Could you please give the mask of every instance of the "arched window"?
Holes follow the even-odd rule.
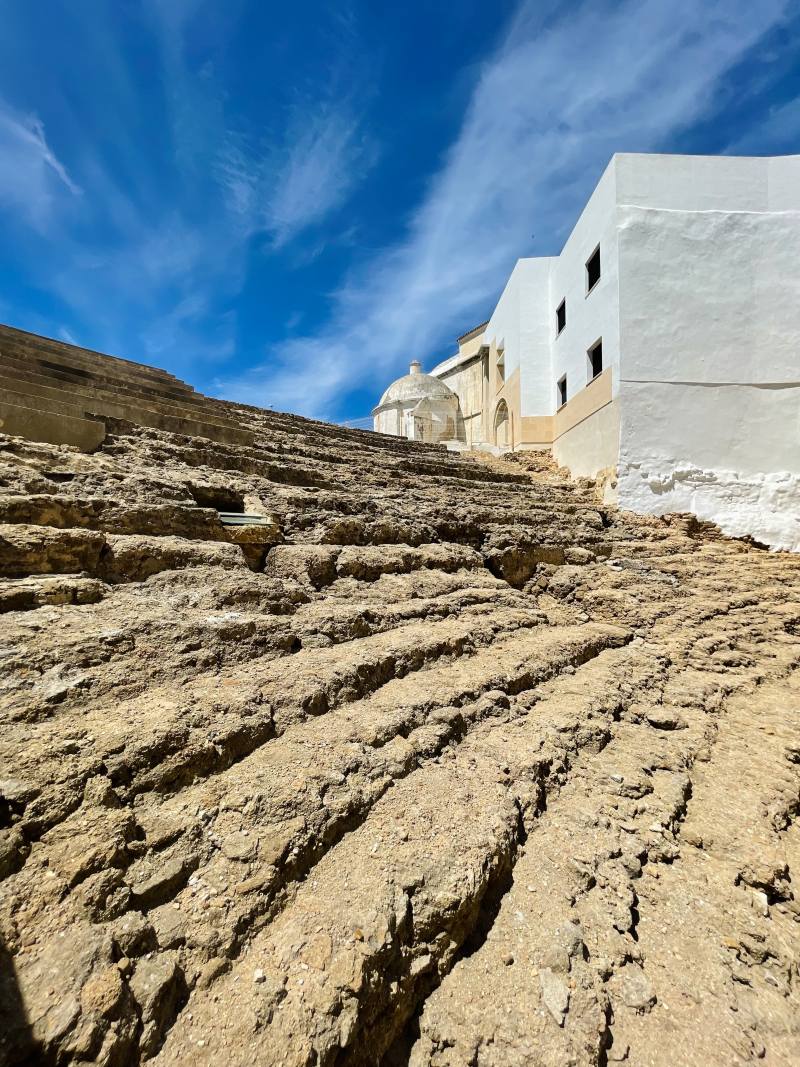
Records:
[[[494,423],[494,443],[498,446],[503,447],[507,447],[511,444],[510,423],[510,418],[508,408],[505,400],[501,400],[498,404],[496,409]]]

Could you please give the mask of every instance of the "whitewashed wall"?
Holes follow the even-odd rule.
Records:
[[[749,534],[773,547],[800,549],[800,160],[712,160],[687,157],[618,157],[618,195],[638,199],[638,205],[619,204],[621,363],[620,374],[621,434],[617,492],[620,505],[651,514],[686,510],[716,522],[731,535]],[[648,199],[669,207],[647,207]]]
[[[616,219],[616,194],[615,157],[608,166],[568,239],[559,257],[553,261],[550,273],[548,335],[552,354],[546,393],[550,412],[556,407],[556,384],[563,374],[567,375],[568,401],[589,383],[587,349],[602,337],[604,367],[612,367],[615,394],[619,356],[618,262]],[[601,252],[601,280],[587,296],[585,263],[599,243]],[[556,337],[556,308],[566,298],[566,328]]]
[[[373,418],[373,429],[380,433],[398,436],[402,436],[404,429],[404,414],[399,406],[392,406],[378,412]]]
[[[621,505],[642,512],[691,511],[735,535],[749,534],[773,546],[800,550],[800,157],[740,158],[622,154],[613,157],[559,257],[518,260],[485,332],[483,342],[504,347],[506,378],[520,371],[520,415],[549,417],[556,409],[556,381],[567,374],[569,402],[588,384],[587,349],[602,336],[604,368],[611,368],[613,403],[588,414],[553,444],[556,456],[576,473],[591,474],[618,464],[617,495]],[[585,262],[599,242],[602,280],[590,294],[586,294]],[[556,308],[567,298],[567,328],[556,337]]]
[[[522,416],[550,414],[549,400],[550,354],[549,347],[550,337],[547,331],[549,311],[549,273],[552,260],[547,258],[528,258],[518,260],[484,333],[484,344],[504,345],[506,379],[510,378],[516,369],[520,369],[520,407]]]

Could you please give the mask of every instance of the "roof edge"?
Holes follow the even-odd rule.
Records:
[[[487,319],[487,320],[474,327],[458,337],[456,340],[458,344],[472,339],[485,329],[491,319]]]

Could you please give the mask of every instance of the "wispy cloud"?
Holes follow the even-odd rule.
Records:
[[[311,115],[298,116],[289,127],[285,157],[276,178],[274,193],[265,203],[265,222],[276,246],[281,246],[302,230],[326,217],[344,202],[356,184],[362,180],[375,161],[376,153],[374,146],[364,133],[360,119],[351,105],[337,106],[326,103]]]
[[[48,144],[43,123],[36,115],[21,115],[0,99],[0,205],[23,213],[30,223],[40,229],[46,224],[58,191],[77,196],[82,192]]]
[[[329,42],[335,59],[321,67],[315,93],[296,93],[292,106],[273,109],[264,128],[226,119],[223,92],[215,85],[214,64],[210,61],[199,71],[190,69],[186,55],[186,41],[191,32],[202,37],[204,29],[222,38],[232,29],[244,0],[228,0],[224,15],[206,0],[145,0],[145,9],[161,51],[164,89],[178,165],[187,173],[198,168],[211,172],[218,182],[242,240],[263,232],[275,249],[283,247],[309,227],[322,221],[340,206],[369,171],[376,158],[375,143],[365,134],[363,118],[364,86],[352,73],[357,64],[348,62],[358,44],[357,22],[348,4],[332,10],[327,27],[317,28]]]
[[[226,85],[225,41],[239,32],[245,0],[226,0],[224,13],[210,0],[143,0],[126,14],[157,64],[140,102],[139,75],[128,54],[124,19],[104,18],[90,22],[110,98],[49,107],[48,132],[58,128],[69,147],[69,169],[50,147],[40,118],[17,113],[0,100],[0,206],[49,238],[46,268],[42,264],[40,246],[19,241],[14,253],[19,274],[31,263],[31,275],[58,307],[59,326],[96,347],[162,363],[198,382],[209,367],[231,358],[237,333],[237,303],[253,259],[283,248],[341,207],[374,160],[374,145],[364,132],[365,91],[352,58],[358,46],[357,28],[346,5],[332,17],[330,63],[301,88],[290,84],[274,105],[251,111],[240,108]],[[151,104],[163,123],[144,147],[141,103]],[[296,241],[291,252],[307,261],[321,249],[322,230],[317,231],[313,250]],[[75,200],[76,210],[56,216],[55,208]],[[54,218],[61,222],[57,240],[50,240]],[[17,27],[21,38],[32,30],[23,19]],[[85,15],[74,15],[83,36]],[[330,242],[338,241],[336,230],[325,235]]]
[[[693,0],[628,0],[584,3],[578,10],[523,0],[504,38],[480,72],[459,135],[409,223],[405,239],[373,258],[334,295],[334,312],[327,326],[313,336],[293,339],[252,372],[236,380],[217,383],[225,395],[322,416],[334,415],[343,395],[361,386],[376,390],[414,354],[430,352],[487,311],[518,255],[555,252],[612,153],[660,149],[676,134],[710,112],[720,79],[783,15],[789,0],[763,0],[757,7],[744,0],[712,0],[700,6]],[[536,232],[533,250],[528,235]]]
[[[343,203],[376,161],[375,146],[364,132],[360,116],[348,101],[325,102],[297,110],[287,129],[282,145],[274,146],[263,156],[249,150],[239,141],[231,141],[219,158],[220,179],[227,192],[229,206],[249,232],[266,232],[275,248],[281,248],[303,231],[326,218]]]

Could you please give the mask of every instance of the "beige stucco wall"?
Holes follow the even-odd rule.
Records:
[[[521,444],[531,447],[544,448],[550,448],[553,440],[553,416],[523,416],[521,420]]]
[[[558,409],[553,419],[553,438],[557,439],[599,409],[610,402],[612,398],[612,371],[609,367],[579,391],[575,393],[567,403]]]
[[[459,397],[458,437],[469,445],[496,444],[495,424],[498,407],[504,400],[509,412],[509,429],[507,447],[523,447],[546,448],[612,400],[612,369],[608,368],[592,382],[578,392],[554,415],[531,416],[521,417],[521,374],[518,366],[504,380],[498,371],[499,354],[496,343],[492,340],[485,358],[465,361],[437,376]],[[598,470],[614,463],[616,458],[609,461],[604,452]]]
[[[612,369],[608,368],[579,392],[552,416],[528,416],[521,419],[520,444],[532,447],[549,447],[592,416],[596,412],[610,404],[612,399]],[[602,462],[598,470],[616,462],[615,457],[610,463]],[[569,441],[563,447],[570,448]],[[573,440],[579,440],[579,434]]]
[[[615,469],[618,457],[620,431],[619,400],[609,402],[563,432],[553,443],[553,456],[558,464],[567,467],[574,477],[596,477],[600,472]]]
[[[464,341],[459,343],[459,357],[466,359],[478,353],[483,343],[483,331]]]
[[[479,358],[458,365],[451,370],[439,376],[440,380],[454,392],[459,400],[460,414],[458,422],[458,437],[470,445],[475,445],[484,441],[484,376],[483,371],[484,361]]]
[[[519,446],[521,439],[520,389],[520,371],[517,367],[505,380],[501,379],[497,369],[498,353],[493,342],[489,354],[489,375],[491,399],[488,408],[489,417],[488,439],[491,444],[497,444],[495,436],[495,421],[498,408],[503,400],[508,408],[510,425],[506,444],[510,449]]]
[[[578,393],[552,416],[529,416],[515,419],[514,448],[551,448],[558,463],[569,468],[574,476],[593,477],[602,471],[615,468],[619,446],[619,404],[612,400],[612,370],[609,368]],[[517,389],[512,377],[507,384],[513,394]]]

